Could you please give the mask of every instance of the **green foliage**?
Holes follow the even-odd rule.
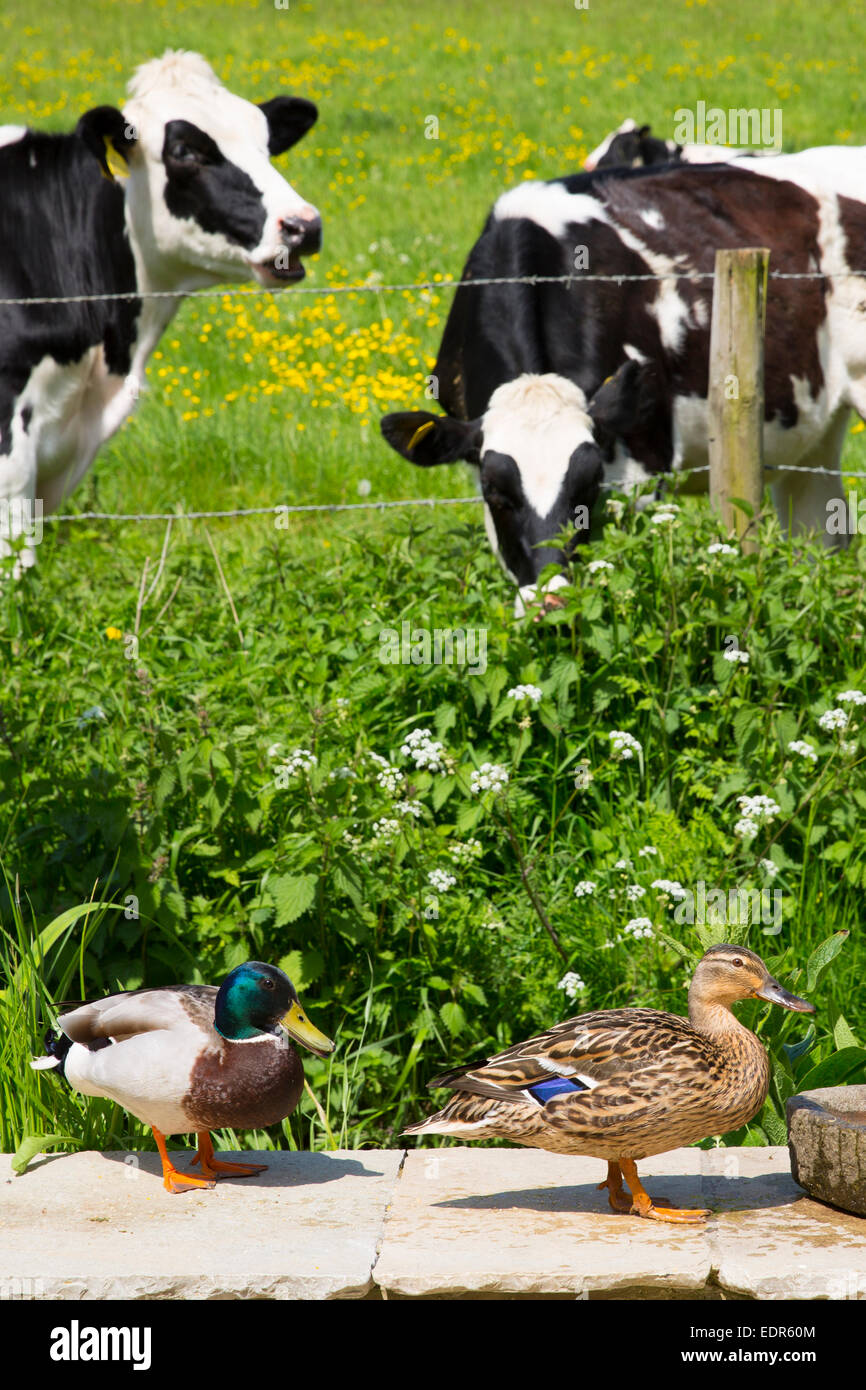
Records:
[[[863,675],[847,663],[864,593],[860,552],[828,558],[820,548],[788,544],[768,522],[757,558],[709,554],[715,526],[704,504],[682,501],[672,537],[632,508],[577,560],[577,583],[541,622],[512,620],[508,592],[474,525],[439,516],[391,518],[358,536],[351,528],[233,549],[235,532],[217,538],[245,639],[241,647],[208,551],[194,531],[174,534],[158,586],[138,618],[146,633],[132,661],[119,634],[133,631],[139,602],[134,559],[124,547],[101,556],[104,598],[95,614],[84,545],[49,542],[22,590],[6,593],[7,688],[0,776],[9,793],[0,812],[0,838],[42,933],[27,925],[8,887],[7,1035],[16,1038],[6,1063],[36,1096],[27,1112],[9,1105],[7,1146],[35,1129],[75,1134],[82,1111],[48,1073],[27,1073],[26,1058],[74,976],[81,995],[179,980],[216,981],[246,957],[281,962],[301,987],[314,1020],[340,1043],[333,1060],[304,1059],[322,1115],[308,1095],[283,1131],[254,1141],[307,1145],[389,1143],[425,1105],[424,1082],[439,1066],[506,1045],[583,1008],[641,1004],[683,1011],[692,963],[716,940],[749,941],[783,982],[820,1005],[815,1023],[754,1002],[740,1009],[771,1050],[774,1076],[766,1111],[748,1133],[773,1139],[794,1089],[863,1076],[864,956],[856,933],[860,872],[826,852],[842,839],[854,842],[866,786],[859,705],[847,703],[848,728],[824,731],[817,718]],[[486,664],[386,664],[379,633],[406,620],[416,630],[459,626],[486,633]],[[742,798],[763,795],[777,807],[750,837],[737,832]],[[806,607],[815,615],[814,660],[803,663],[791,626]],[[728,634],[740,633],[749,663],[716,662]],[[140,1134],[134,1123],[107,1107],[114,1142]],[[640,747],[620,759],[611,732],[627,731]],[[813,743],[816,762],[790,750],[793,736]],[[76,908],[91,892],[113,911]],[[509,781],[499,789],[484,764],[503,767]],[[585,561],[607,557],[613,569],[589,571]],[[82,718],[97,703],[106,717]]]

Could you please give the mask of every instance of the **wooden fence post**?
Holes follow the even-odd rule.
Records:
[[[710,484],[710,503],[720,511],[725,528],[738,534],[744,552],[757,549],[757,523],[763,495],[764,334],[769,249],[751,249],[718,249],[716,253],[710,346],[708,409]],[[742,499],[753,508],[753,519],[732,505],[732,498]]]

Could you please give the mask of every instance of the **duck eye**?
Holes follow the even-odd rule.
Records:
[[[270,990],[274,990],[275,986],[274,981],[268,978],[266,978],[261,981],[262,988]]]
[[[732,963],[736,967],[742,967],[744,962],[741,958],[735,958]]]

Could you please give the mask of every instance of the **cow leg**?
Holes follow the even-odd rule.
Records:
[[[36,443],[28,437],[20,416],[13,418],[11,453],[0,455],[0,559],[15,554],[13,573],[15,578],[19,578],[24,570],[33,566],[36,559],[35,547],[42,537],[42,507],[36,500]],[[22,547],[18,542],[22,535],[26,538]]]
[[[834,419],[819,445],[799,459],[796,465],[782,471],[769,469],[772,498],[781,524],[792,536],[816,531],[827,548],[846,548],[849,536],[832,523],[841,511],[845,495],[841,473],[808,473],[809,468],[838,469],[850,414],[845,410]]]

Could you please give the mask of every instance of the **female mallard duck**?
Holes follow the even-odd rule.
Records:
[[[736,1001],[754,996],[800,1012],[814,1012],[814,1006],[788,992],[770,975],[759,956],[744,947],[726,944],[713,946],[698,963],[688,992],[689,1019],[646,1008],[627,1008],[588,1013],[566,1021],[479,1064],[456,1068],[431,1080],[431,1087],[447,1087],[459,1093],[440,1112],[404,1131],[408,1134],[449,1134],[469,1139],[507,1138],[522,1145],[608,1160],[608,1176],[598,1187],[608,1189],[610,1206],[617,1211],[668,1222],[701,1222],[711,1213],[655,1206],[638,1179],[635,1161],[741,1127],[761,1109],[769,1087],[769,1064],[765,1050],[754,1034],[737,1021],[729,1007]],[[623,1193],[623,1174],[632,1196]]]
[[[63,1035],[46,1041],[51,1055],[33,1062],[36,1067],[58,1067],[75,1091],[114,1100],[152,1128],[162,1160],[164,1185],[172,1194],[193,1187],[212,1188],[218,1175],[247,1176],[264,1170],[267,1165],[226,1163],[215,1159],[209,1130],[222,1127],[255,1128],[273,1125],[293,1112],[303,1088],[303,1065],[287,1034],[323,1058],[333,1051],[335,1045],[307,1020],[291,980],[280,969],[258,962],[248,962],[234,969],[220,986],[178,985],[120,993],[81,1006],[57,1019]],[[171,1163],[165,1145],[165,1135],[197,1130],[202,1178],[179,1172]]]

